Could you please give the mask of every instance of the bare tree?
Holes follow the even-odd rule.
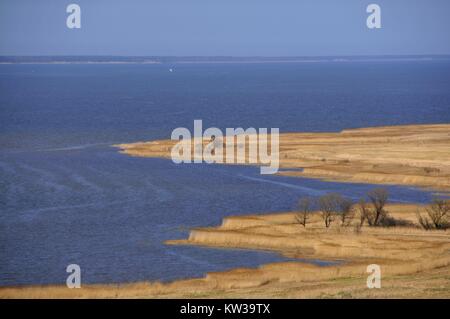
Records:
[[[299,224],[306,228],[306,224],[307,224],[310,217],[311,212],[312,214],[313,201],[314,200],[309,197],[304,197],[299,200],[298,204],[298,208],[299,212],[295,217],[296,219]]]
[[[347,226],[352,220],[354,216],[354,211],[353,202],[351,199],[340,197],[337,203],[338,205],[338,211],[342,226]]]
[[[368,224],[370,225],[377,226],[383,219],[387,217],[387,212],[388,211],[384,210],[384,207],[387,202],[388,198],[388,193],[386,189],[384,188],[376,188],[372,190],[371,190],[368,194],[369,199],[373,206],[373,210],[371,218],[373,220]]]
[[[367,219],[368,224],[371,226],[372,223],[371,212],[365,199],[361,199],[358,203],[358,208],[360,215],[360,226],[363,226],[364,223]]]
[[[418,221],[422,228],[426,230],[430,230],[434,228],[432,223],[427,217],[423,217],[420,212],[418,208],[416,213]]]
[[[430,207],[426,209],[427,213],[434,225],[436,229],[442,229],[448,227],[448,222],[447,220],[450,216],[450,202],[446,200],[437,198],[434,198]]]
[[[327,194],[320,197],[318,202],[320,211],[326,227],[328,228],[334,220],[334,218],[335,214],[338,209],[338,203],[341,197],[339,194],[331,193]]]
[[[426,210],[427,216],[423,217],[421,216],[420,212],[417,212],[417,215],[419,223],[424,229],[446,229],[450,227],[448,220],[450,216],[450,202],[444,199],[434,198],[430,206]]]

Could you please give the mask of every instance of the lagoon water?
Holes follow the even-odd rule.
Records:
[[[361,184],[333,183],[309,179],[259,175],[259,169],[254,167],[211,165],[175,165],[169,160],[130,157],[119,153],[110,144],[165,138],[177,127],[192,128],[194,119],[202,119],[205,127],[280,127],[280,132],[301,131],[337,131],[348,128],[384,125],[450,122],[450,63],[443,61],[399,62],[296,63],[276,64],[72,65],[0,65],[0,285],[49,284],[65,284],[66,266],[72,263],[81,265],[83,283],[128,282],[146,280],[167,280],[201,276],[208,272],[243,266],[255,267],[261,264],[285,259],[275,254],[250,251],[167,246],[163,240],[187,237],[189,227],[217,225],[225,216],[291,210],[299,197],[305,195],[318,196],[327,192],[339,192],[356,199],[374,186]],[[408,202],[428,202],[432,194],[415,188],[390,186],[391,201]]]

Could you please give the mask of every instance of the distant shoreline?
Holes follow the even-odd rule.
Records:
[[[450,61],[450,55],[409,55],[401,56],[387,55],[385,56],[327,56],[283,57],[243,57],[221,56],[128,56],[0,56],[0,64],[167,64],[207,64],[218,63],[222,64],[245,63],[328,63],[351,62],[390,62],[433,61]]]

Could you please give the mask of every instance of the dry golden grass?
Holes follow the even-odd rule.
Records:
[[[327,180],[381,184],[396,184],[429,187],[446,191],[450,191],[450,124],[436,124],[434,125],[412,125],[368,128],[345,130],[339,133],[288,133],[280,134],[280,148],[279,153],[280,167],[287,170],[279,174],[293,176],[319,178]],[[176,141],[168,140],[117,145],[124,153],[134,156],[170,158],[170,152]],[[302,167],[304,171],[294,170],[289,171],[289,168],[297,169]],[[249,162],[248,156],[242,161]],[[223,142],[228,142],[226,136]],[[203,141],[204,145],[209,141]],[[253,159],[256,163],[259,159]]]
[[[183,280],[165,284],[157,283],[133,283],[121,285],[89,285],[79,289],[71,289],[61,286],[0,288],[0,298],[233,298],[237,297],[246,298],[408,298],[450,298],[450,237],[447,231],[425,231],[416,226],[388,228],[375,228],[363,227],[357,232],[354,225],[339,227],[336,222],[330,229],[325,229],[319,215],[315,214],[305,229],[296,222],[295,211],[277,214],[244,216],[226,218],[221,226],[192,230],[188,239],[169,241],[168,244],[198,245],[216,247],[270,250],[290,257],[345,261],[336,265],[322,267],[300,262],[290,262],[267,264],[255,269],[244,268],[208,274],[203,278]],[[280,159],[282,168],[304,168],[304,171],[283,171],[281,175],[304,176],[333,180],[355,182],[412,185],[437,189],[448,192],[450,188],[450,124],[435,125],[415,125],[348,130],[337,133],[287,133],[280,136]],[[124,153],[135,156],[169,158],[174,141],[165,140],[152,142],[118,145]],[[382,289],[368,289],[366,285],[366,266],[371,263],[380,264],[382,271]],[[416,223],[417,205],[390,205],[388,209],[393,217]]]
[[[325,228],[320,215],[315,213],[306,228],[296,223],[295,212],[277,214],[230,217],[226,218],[221,226],[217,227],[201,228],[192,230],[188,239],[184,240],[173,240],[167,243],[172,244],[187,244],[220,247],[273,250],[289,256],[325,259],[345,259],[355,261],[368,258],[395,261],[402,261],[409,260],[413,262],[420,261],[421,265],[427,262],[423,257],[431,253],[448,258],[450,239],[449,231],[427,231],[416,226],[416,215],[417,207],[413,205],[403,205],[398,204],[387,206],[392,217],[415,223],[413,227],[362,227],[359,233],[355,231],[355,226],[359,221],[355,218],[352,224],[341,227],[337,219],[329,229]]]
[[[92,285],[77,289],[69,289],[62,286],[1,288],[0,297],[5,298],[197,298],[348,298],[450,298],[450,237],[447,231],[426,231],[416,227],[375,228],[363,227],[359,233],[355,233],[353,225],[342,227],[335,225],[329,229],[325,229],[319,215],[315,214],[305,230],[294,218],[295,212],[278,214],[258,215],[226,218],[221,226],[193,230],[187,240],[170,241],[169,244],[183,244],[230,248],[238,248],[270,250],[291,257],[331,260],[342,260],[338,264],[322,267],[302,262],[287,262],[267,264],[255,269],[243,268],[222,272],[208,273],[204,278],[183,280],[165,284],[157,283],[137,283],[122,285]],[[367,289],[366,284],[367,275],[366,266],[373,263],[380,264],[382,272],[382,289]],[[388,205],[388,210],[393,217],[415,222],[415,213],[418,207],[411,205]]]

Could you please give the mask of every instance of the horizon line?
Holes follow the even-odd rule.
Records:
[[[0,58],[9,57],[78,57],[132,57],[136,58],[145,57],[167,57],[180,58],[178,57],[187,58],[201,58],[199,57],[208,58],[277,58],[315,58],[338,57],[406,57],[404,56],[413,57],[440,56],[446,56],[450,57],[450,53],[442,53],[437,54],[433,53],[434,54],[362,54],[354,55],[350,54],[310,55],[131,55],[109,54],[80,54],[76,55],[64,54],[57,54],[53,55],[49,54],[35,55],[22,55],[0,54]]]

